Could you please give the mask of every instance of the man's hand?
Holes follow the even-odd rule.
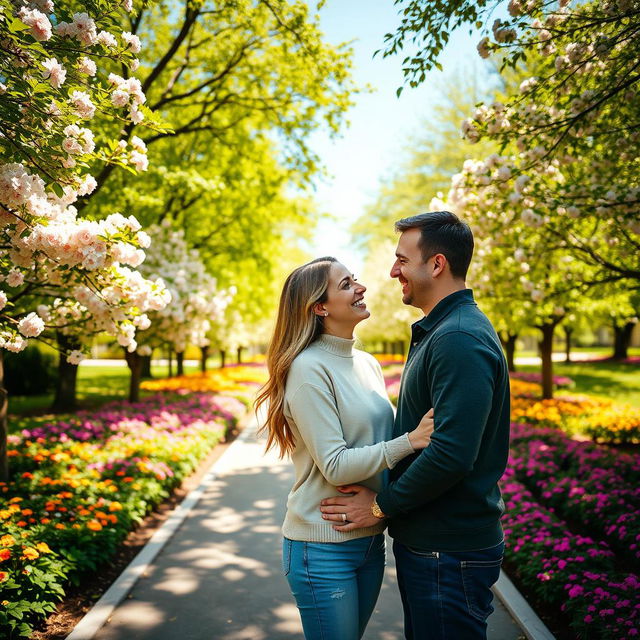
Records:
[[[322,500],[320,509],[324,519],[335,523],[333,530],[347,532],[366,527],[370,527],[380,524],[381,520],[373,515],[371,511],[371,506],[376,495],[374,491],[359,485],[350,485],[336,488],[342,493],[355,494],[329,498]],[[342,514],[346,514],[346,523],[344,519]]]

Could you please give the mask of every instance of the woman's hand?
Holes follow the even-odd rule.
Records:
[[[430,444],[431,436],[434,430],[434,410],[432,407],[423,417],[416,429],[408,433],[409,440],[414,450],[422,449],[427,447]]]

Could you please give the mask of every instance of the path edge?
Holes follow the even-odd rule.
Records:
[[[203,477],[199,485],[188,494],[165,521],[102,596],[80,620],[65,640],[92,640],[101,628],[108,622],[118,605],[124,600],[140,578],[143,577],[156,557],[177,531],[199,501],[205,491],[217,478],[216,469],[229,453],[254,435],[257,426],[254,414],[250,411],[246,417],[243,429],[226,451],[212,464]]]
[[[501,570],[499,578],[492,588],[495,594],[500,600],[514,620],[521,629],[528,640],[555,640],[555,636],[550,631],[528,603],[503,570]]]

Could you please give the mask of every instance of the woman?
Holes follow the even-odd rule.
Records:
[[[370,315],[364,302],[365,287],[357,282],[347,269],[334,258],[324,257],[295,269],[287,279],[282,292],[274,334],[266,356],[270,377],[257,399],[256,409],[268,401],[266,424],[267,448],[278,445],[282,457],[290,453],[295,469],[295,483],[288,497],[287,512],[283,526],[283,570],[299,607],[306,640],[357,640],[361,637],[377,600],[384,571],[384,524],[351,532],[337,532],[323,519],[319,507],[320,499],[335,493],[337,486],[358,482],[379,492],[382,485],[382,472],[416,450],[426,447],[433,429],[432,411],[425,416],[416,430],[387,442],[392,430],[393,410],[387,396],[380,366],[371,355],[353,348],[355,326]]]

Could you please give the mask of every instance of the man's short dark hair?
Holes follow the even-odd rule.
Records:
[[[424,262],[437,253],[442,253],[447,259],[453,276],[464,280],[473,254],[474,244],[473,236],[470,227],[451,212],[445,211],[436,211],[421,214],[399,220],[395,224],[395,230],[400,233],[413,228],[420,229],[421,235],[418,245],[421,251]]]

